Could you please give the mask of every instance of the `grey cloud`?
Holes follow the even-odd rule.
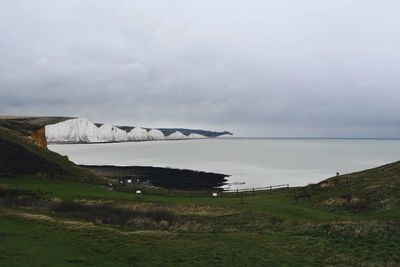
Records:
[[[94,120],[114,123],[162,127],[197,127],[215,130],[231,130],[240,135],[265,136],[321,136],[400,137],[399,105],[400,65],[400,19],[397,13],[400,7],[398,1],[297,1],[292,0],[266,1],[100,1],[4,1],[0,14],[0,113],[11,114],[84,116]]]

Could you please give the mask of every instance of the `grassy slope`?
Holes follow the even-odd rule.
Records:
[[[332,265],[380,265],[400,263],[400,213],[397,208],[383,214],[379,211],[366,213],[352,214],[326,210],[314,206],[317,202],[307,202],[295,203],[292,198],[294,192],[277,192],[245,197],[243,205],[237,197],[225,197],[221,198],[144,195],[141,200],[129,193],[107,191],[94,185],[77,183],[72,181],[57,181],[46,179],[12,179],[0,178],[0,184],[6,184],[11,188],[39,190],[47,197],[69,201],[74,200],[104,202],[128,206],[145,205],[147,209],[154,206],[175,211],[178,215],[188,210],[202,209],[191,215],[190,219],[195,220],[199,227],[182,226],[171,229],[161,229],[156,225],[144,230],[136,225],[108,225],[30,209],[11,209],[4,206],[0,211],[0,250],[2,255],[0,265],[5,266],[51,266],[200,266],[208,265],[221,266],[254,266],[279,265],[296,266],[307,265],[311,266]],[[42,214],[54,219],[52,220],[32,216],[28,217],[19,215],[18,212],[26,214]],[[68,223],[64,220],[75,220]]]
[[[330,178],[312,186],[305,188],[318,198],[319,204],[332,209],[344,209],[351,212],[361,212],[375,210],[386,210],[396,208],[400,208],[400,162],[395,162],[390,164],[367,170]]]
[[[157,233],[143,233],[127,235],[115,233],[100,229],[64,228],[55,224],[6,218],[0,221],[0,227],[8,232],[2,240],[8,244],[1,256],[5,264],[13,263],[5,266],[151,266],[277,266],[312,266],[332,264],[358,265],[360,258],[376,263],[391,252],[384,251],[384,246],[368,244],[368,240],[361,240],[356,244],[346,241],[339,244],[333,240],[315,237],[304,238],[300,236],[277,233],[271,234],[248,233],[216,234],[178,233],[169,234]],[[394,244],[394,249],[399,249],[398,244]],[[17,236],[24,236],[24,239],[18,239]],[[370,254],[367,249],[373,249]]]
[[[32,144],[17,132],[0,127],[0,175],[7,177],[29,176],[38,177],[62,178],[94,182],[96,179],[95,175],[89,171],[78,166],[71,162],[65,157],[63,157],[58,154]]]

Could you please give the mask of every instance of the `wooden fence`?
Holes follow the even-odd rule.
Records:
[[[289,189],[289,185],[288,183],[286,184],[274,185],[263,187],[245,188],[239,189],[225,190],[221,192],[222,195],[226,195],[226,194],[230,195],[234,194],[238,197],[241,195],[246,195],[251,194],[256,195],[256,193],[267,192],[271,193],[274,191],[272,190],[283,189]]]
[[[246,188],[229,190],[224,190],[221,188],[217,188],[213,190],[188,191],[168,189],[163,189],[132,186],[117,186],[117,191],[136,192],[137,190],[141,190],[141,193],[147,194],[162,195],[169,195],[174,196],[172,195],[187,196],[211,196],[209,197],[218,196],[218,197],[225,196],[231,196],[229,197],[235,196],[237,197],[247,195],[254,195],[258,194],[271,193],[275,190],[289,190],[289,184],[281,184],[279,185],[274,185],[263,187]]]

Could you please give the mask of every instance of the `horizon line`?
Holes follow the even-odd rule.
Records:
[[[234,137],[219,138],[222,139],[349,139],[368,140],[400,140],[400,137],[289,137],[269,136],[232,136]]]

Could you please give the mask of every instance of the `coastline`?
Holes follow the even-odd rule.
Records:
[[[134,180],[138,180],[138,184],[150,186],[159,187],[166,189],[185,190],[191,191],[204,190],[211,190],[213,189],[222,190],[221,187],[225,185],[229,176],[230,175],[225,174],[193,170],[161,167],[145,166],[126,166],[104,165],[79,165],[82,167],[90,170],[100,177],[117,182],[123,177]]]

